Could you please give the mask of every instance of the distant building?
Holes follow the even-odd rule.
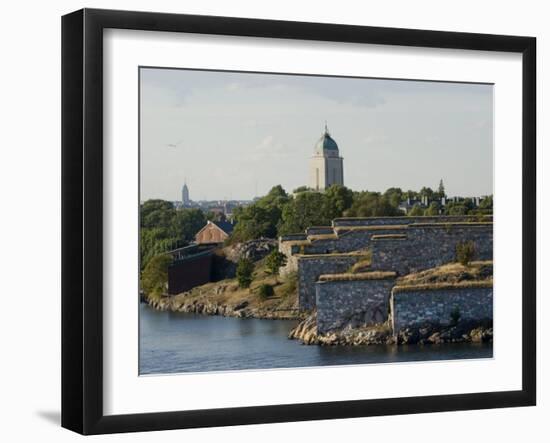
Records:
[[[405,214],[406,214],[415,206],[419,206],[424,207],[422,202],[419,200],[408,197],[399,204],[398,209]]]
[[[484,196],[477,196],[464,198],[458,196],[452,197],[442,196],[444,197],[436,196],[430,198],[424,195],[419,198],[411,198],[409,197],[405,199],[398,205],[398,209],[405,214],[408,214],[414,207],[418,207],[424,209],[428,208],[432,203],[436,203],[440,208],[439,212],[443,213],[446,206],[453,203],[464,204],[474,208],[479,208],[481,203],[488,197]]]
[[[224,206],[211,206],[207,208],[207,212],[209,212],[216,215],[218,217],[225,215],[225,210]]]
[[[190,205],[189,190],[186,184],[185,182],[182,188],[182,205],[185,207]]]
[[[234,226],[232,223],[224,221],[208,221],[206,225],[195,235],[195,242],[198,244],[204,244],[221,243],[225,241],[233,231]]]
[[[344,185],[343,172],[343,159],[339,154],[339,149],[337,143],[330,135],[326,124],[324,133],[315,146],[314,153],[310,161],[310,188],[319,191],[324,190],[332,185]]]

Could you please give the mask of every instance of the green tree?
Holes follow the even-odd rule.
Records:
[[[151,258],[156,255],[170,250],[184,246],[194,239],[194,235],[204,226],[206,219],[203,212],[198,209],[175,209],[171,202],[160,200],[149,200],[140,205],[140,255],[141,269],[143,270]]]
[[[236,221],[236,225],[231,238],[231,242],[240,242],[262,237],[274,238],[277,234],[277,226],[281,220],[283,209],[289,200],[289,197],[284,189],[279,184],[270,190],[268,194],[258,200],[253,204],[246,207],[242,207],[236,208],[233,214]]]
[[[149,200],[140,205],[140,257],[141,269],[143,270],[151,258],[156,255],[166,251],[182,243],[174,226],[174,220],[176,215],[176,211],[171,202],[160,200]]]
[[[440,214],[440,205],[439,203],[434,201],[435,202],[431,202],[428,208],[424,211],[424,215],[429,216],[436,216]]]
[[[468,266],[475,256],[476,252],[476,247],[474,241],[461,241],[456,244],[456,258],[458,262],[465,266]]]
[[[288,199],[288,194],[281,185],[277,185],[272,187],[270,191],[263,197],[259,201],[265,204],[271,204],[280,205],[285,203]]]
[[[485,215],[489,215],[493,214],[493,196],[491,195],[482,199],[480,203],[478,208],[475,209],[470,211],[470,214]]]
[[[162,255],[157,255],[150,259],[142,273],[141,280],[141,286],[144,292],[148,295],[160,295],[164,293],[168,282],[168,268],[173,258],[167,254],[160,254]]]
[[[466,208],[467,213],[475,209],[475,204],[472,198],[465,198],[463,202],[463,204]]]
[[[143,203],[140,207],[140,226],[143,228],[150,228],[169,227],[174,219],[176,211],[171,202],[156,199],[158,200],[149,200]]]
[[[420,196],[424,197],[428,197],[428,199],[432,199],[434,196],[434,192],[431,188],[427,187],[423,187],[419,192]]]
[[[241,258],[238,262],[236,272],[236,276],[238,281],[239,287],[244,288],[249,288],[253,280],[253,276],[254,266],[253,262],[247,258]]]
[[[439,198],[447,197],[446,196],[445,189],[442,178],[440,180],[437,193]]]
[[[479,208],[485,210],[493,210],[493,194],[482,199],[479,205]]]
[[[277,226],[281,218],[283,209],[290,199],[288,195],[281,185],[276,185],[265,196],[258,200],[257,205],[267,210],[270,218],[270,237],[274,237],[276,234]]]
[[[275,237],[276,232],[275,229],[272,211],[257,204],[253,204],[234,212],[236,224],[231,237],[234,242],[241,242],[262,237]]]
[[[410,216],[423,216],[424,214],[424,210],[419,204],[415,204],[409,211],[407,215]]]
[[[391,205],[395,207],[398,207],[401,202],[404,198],[405,197],[406,198],[401,188],[397,188],[393,187],[386,190],[383,195],[386,199],[387,198]]]
[[[449,202],[445,207],[445,214],[448,215],[465,215],[468,213],[468,209],[463,203],[459,202]]]
[[[353,202],[353,192],[344,186],[338,185],[332,185],[324,192],[325,202],[325,214],[330,219],[341,217],[346,210],[350,208]]]
[[[317,192],[304,192],[297,195],[292,199],[283,207],[281,221],[278,227],[278,234],[282,235],[291,233],[302,232],[308,227],[313,226],[325,225],[329,224],[331,219],[326,207],[324,194]]]
[[[187,242],[193,241],[196,233],[203,228],[207,221],[206,217],[202,210],[194,208],[184,208],[176,212],[174,223],[177,233],[177,237]]]
[[[313,191],[312,190],[312,189],[306,186],[301,186],[293,190],[293,193],[296,194],[303,192]]]
[[[259,286],[258,291],[258,295],[262,300],[266,300],[266,299],[271,297],[274,295],[274,291],[273,286],[265,283]]]
[[[359,193],[355,193],[352,206],[345,215],[357,217],[369,217],[392,216],[400,215],[400,211],[397,209],[397,205],[393,205],[386,196],[379,194],[381,193],[365,191]]]
[[[277,250],[278,249],[273,249],[266,259],[266,266],[270,274],[279,275],[279,268],[285,265],[287,260],[286,256],[282,253]]]
[[[145,228],[140,231],[140,254],[141,268],[144,269],[150,259],[154,256],[170,250],[180,245],[179,239],[169,233],[167,229],[163,228]]]

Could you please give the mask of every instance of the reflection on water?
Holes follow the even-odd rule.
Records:
[[[335,365],[477,358],[492,358],[492,344],[448,344],[424,346],[388,346],[384,345],[366,346],[306,346],[295,340],[287,339],[288,333],[298,322],[294,320],[273,320],[243,319],[156,311],[141,303],[140,308],[140,374],[217,371],[252,369],[284,368]]]

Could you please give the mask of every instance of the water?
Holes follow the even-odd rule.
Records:
[[[298,322],[294,320],[271,320],[249,319],[156,311],[145,304],[140,304],[140,374],[147,374],[281,368],[415,361],[483,358],[492,358],[492,344],[449,344],[422,346],[392,346],[380,345],[351,347],[347,346],[306,346],[295,340],[288,340],[288,333]]]

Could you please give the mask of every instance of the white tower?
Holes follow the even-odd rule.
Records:
[[[343,173],[343,159],[339,154],[339,149],[337,144],[330,135],[326,123],[324,133],[315,146],[314,153],[310,161],[310,188],[319,191],[323,190],[335,184],[344,186]]]

